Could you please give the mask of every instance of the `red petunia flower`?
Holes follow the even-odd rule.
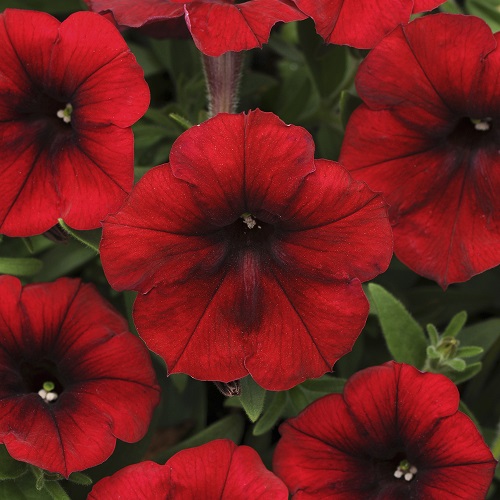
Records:
[[[353,181],[347,171],[335,162],[314,159],[314,147],[311,136],[302,128],[286,125],[274,115],[257,110],[246,115],[221,114],[185,132],[173,145],[169,164],[157,167],[148,172],[136,186],[120,212],[107,218],[104,223],[101,257],[108,280],[116,290],[133,289],[140,292],[134,307],[134,319],[139,332],[149,347],[164,358],[170,373],[184,372],[198,379],[228,382],[251,374],[258,383],[271,390],[285,389],[330,370],[335,361],[350,350],[366,320],[368,307],[360,282],[369,280],[387,268],[392,252],[392,239],[384,202],[362,183]]]
[[[273,500],[286,500],[288,496],[287,488],[280,479],[267,470],[256,451],[247,446],[236,446],[231,440],[216,440],[198,447],[180,451],[163,465],[150,462],[144,462],[126,467],[113,475],[99,481],[93,488],[87,500],[105,500],[118,497],[124,500],[149,500],[155,498],[178,498],[184,500],[210,500],[216,498],[222,500],[240,499],[245,500],[264,499]]]
[[[55,282],[23,286],[16,277],[0,276],[0,440],[13,458],[30,463],[46,470],[65,475],[100,464],[112,454],[117,438],[127,442],[136,442],[146,434],[153,410],[159,400],[159,390],[147,350],[139,339],[128,332],[125,320],[100,297],[93,286],[74,280],[62,278]]]
[[[362,49],[369,49],[373,47],[385,36],[401,23],[407,23],[413,14],[431,10],[442,4],[446,0],[293,0],[297,7],[314,20],[318,34],[322,36],[326,42],[330,43],[346,45]]]
[[[346,385],[343,394],[329,395],[313,403],[295,418],[287,421],[279,427],[282,437],[277,446],[273,462],[273,470],[287,485],[294,499],[326,498],[342,500],[400,499],[453,500],[476,500],[484,497],[493,478],[496,461],[471,420],[458,410],[459,394],[455,385],[443,375],[423,373],[409,365],[391,362],[384,365],[363,370],[352,376]]]
[[[101,16],[88,12],[77,12],[62,23],[46,13],[8,9],[0,17],[0,43],[2,50],[0,61],[0,153],[2,157],[0,168],[0,233],[12,236],[28,236],[41,233],[53,227],[59,218],[75,229],[99,228],[100,220],[120,206],[133,184],[133,136],[130,126],[144,114],[149,104],[149,91],[141,69],[116,28]]]
[[[296,8],[291,0],[250,0],[236,4],[234,0],[85,0],[92,10],[98,12],[111,12],[119,25],[136,28],[143,27],[153,29],[156,36],[163,32],[163,36],[178,36],[180,31],[179,21],[182,16],[198,49],[206,55],[217,56],[229,51],[240,51],[260,47],[268,41],[271,28],[278,22],[288,22],[306,19],[305,15]]]
[[[497,193],[500,188],[500,94],[497,89],[500,78],[500,51],[497,45],[500,34],[493,35],[487,25],[477,17],[442,15],[424,17],[397,29],[373,50],[361,66],[356,81],[357,89],[364,102],[353,114],[346,131],[341,157],[356,178],[365,180],[372,189],[383,192],[389,204],[391,221],[394,226],[395,253],[405,264],[421,275],[437,281],[445,288],[450,283],[461,282],[500,263],[500,207]]]

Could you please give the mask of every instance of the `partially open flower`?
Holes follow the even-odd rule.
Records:
[[[0,61],[0,187],[0,233],[12,236],[30,236],[48,231],[61,217],[69,226],[79,229],[98,228],[103,217],[120,206],[133,184],[133,135],[130,126],[143,115],[149,104],[149,91],[141,69],[116,28],[107,20],[96,14],[88,12],[75,13],[62,23],[46,13],[8,9],[0,17],[0,43],[2,50]]]
[[[411,14],[429,11],[442,4],[446,0],[293,0],[297,7],[314,20],[317,32],[329,43],[347,45],[361,49],[371,49],[386,35],[400,24],[409,22]]]
[[[273,471],[286,482],[293,498],[309,499],[328,498],[341,500],[412,499],[447,500],[476,500],[484,498],[492,481],[496,462],[486,444],[470,419],[458,410],[459,396],[456,386],[447,378],[441,375],[420,372],[410,365],[391,363],[362,370],[349,379],[342,394],[329,395],[313,403],[295,418],[287,421],[280,427],[281,439],[278,443],[273,462]]]
[[[240,51],[260,47],[268,41],[271,28],[278,22],[288,22],[305,19],[305,15],[297,9],[291,0],[250,0],[239,2],[232,0],[84,0],[94,12],[111,12],[119,25],[137,28],[143,27],[163,37],[178,36],[182,31],[182,25],[188,28],[198,49],[206,55],[217,56],[229,51]]]
[[[16,277],[0,276],[0,440],[13,458],[68,477],[72,472],[98,465],[112,454],[117,438],[129,442],[139,441],[147,431],[153,410],[159,400],[159,391],[147,349],[138,338],[128,332],[125,320],[107,303],[101,298],[92,285],[82,284],[79,280],[61,279],[55,282],[23,286]]]
[[[286,500],[288,496],[287,488],[280,479],[267,470],[256,451],[247,446],[237,446],[230,440],[215,440],[201,446],[181,451],[174,455],[164,466],[148,461],[126,467],[110,477],[105,478],[96,483],[87,500],[106,500],[114,498],[125,500],[148,500],[164,498],[173,498],[181,500],[232,500],[236,499],[247,500],[261,499],[266,500]]]
[[[474,17],[440,14],[418,19],[403,27],[397,28],[372,51],[361,65],[356,80],[357,90],[364,103],[353,113],[347,127],[341,154],[341,159],[357,179],[366,181],[372,189],[382,192],[390,207],[389,212],[394,230],[395,252],[399,259],[419,274],[436,281],[444,288],[451,283],[461,282],[500,263],[500,102],[498,87],[500,68],[499,34],[494,35],[484,21]]]
[[[169,163],[152,169],[141,179],[120,211],[104,220],[101,256],[107,279],[116,290],[133,289],[140,292],[134,306],[134,320],[140,334],[150,348],[165,359],[170,373],[183,372],[199,379],[229,382],[251,374],[258,383],[271,390],[285,389],[330,370],[337,359],[350,351],[367,318],[368,305],[360,284],[387,269],[392,253],[392,238],[384,201],[363,183],[354,181],[342,166],[334,162],[314,159],[314,146],[311,136],[303,128],[286,125],[274,115],[257,110],[246,114],[221,114],[183,133],[172,146]]]

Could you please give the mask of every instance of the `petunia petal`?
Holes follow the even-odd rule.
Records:
[[[273,114],[256,110],[244,115],[221,114],[191,130],[189,134],[181,136],[172,146],[170,164],[174,176],[192,184],[197,203],[204,208],[208,217],[217,225],[228,225],[244,213],[250,211],[263,211],[276,214],[285,208],[306,175],[314,170],[314,145],[311,136],[303,128],[287,126]]]
[[[187,183],[173,177],[169,165],[162,165],[148,172],[139,182],[119,212],[106,218],[103,225],[103,237],[101,243],[101,256],[107,278],[115,289],[136,289],[144,293],[160,282],[174,283],[178,280],[182,281],[204,269],[207,271],[216,268],[225,255],[225,245],[219,233],[220,229],[207,223],[204,211],[198,206]],[[119,260],[114,257],[117,253],[121,256]]]
[[[282,215],[285,220],[280,226],[284,229],[277,234],[277,240],[273,245],[273,252],[276,257],[285,267],[296,268],[306,275],[313,272],[315,276],[328,279],[349,280],[356,276],[363,282],[386,270],[393,253],[387,244],[392,232],[388,220],[384,201],[381,196],[374,193],[363,183],[355,181],[345,169],[337,163],[324,160],[315,160],[316,172],[306,178],[289,208]]]

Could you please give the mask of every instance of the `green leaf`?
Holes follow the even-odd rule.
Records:
[[[89,486],[93,484],[93,482],[91,478],[87,475],[80,472],[74,472],[69,476],[68,480],[73,483],[85,486]]]
[[[430,359],[440,359],[441,355],[440,354],[436,349],[434,345],[429,345],[426,350],[427,357]]]
[[[461,311],[452,318],[442,335],[444,337],[450,336],[451,337],[456,337],[460,332],[463,328],[467,320],[467,311]]]
[[[177,390],[181,393],[186,389],[189,380],[189,376],[185,374],[181,373],[178,373],[170,375],[170,380]]]
[[[324,375],[323,377],[316,379],[310,379],[299,385],[306,390],[321,392],[326,394],[333,393],[342,393],[346,382],[346,379],[335,377],[328,375]]]
[[[248,376],[240,380],[241,388],[241,395],[239,398],[246,413],[251,422],[256,422],[263,410],[266,393],[265,389],[261,387],[253,380],[251,376]]]
[[[283,391],[281,392],[269,392],[269,396],[270,402],[260,418],[256,423],[253,429],[253,435],[258,436],[264,434],[275,426],[277,422],[282,416],[287,400],[287,393]]]
[[[500,30],[500,0],[466,0],[465,6],[468,13],[479,17],[489,24],[489,25],[494,32]]]
[[[244,432],[245,420],[241,414],[234,413],[225,417],[206,428],[197,434],[172,447],[156,456],[153,460],[159,463],[164,463],[177,452],[183,449],[192,447],[199,446],[215,439],[230,439],[237,444],[241,441]]]
[[[288,395],[295,414],[295,415],[299,413],[309,405],[310,400],[307,396],[307,394],[300,386],[296,386],[288,391]]]
[[[345,90],[341,92],[340,99],[340,114],[341,122],[345,130],[349,119],[351,115],[358,106],[363,102],[358,96],[354,95],[348,91]]]
[[[176,123],[182,127],[182,129],[187,130],[194,126],[193,125],[193,124],[188,120],[182,116],[176,113],[170,113],[168,116]]]
[[[23,462],[20,462],[12,458],[7,451],[6,447],[0,444],[0,480],[13,479],[17,478],[25,474],[27,470],[27,464]]]
[[[466,381],[472,378],[481,371],[482,366],[482,362],[479,362],[468,365],[463,371],[447,374],[450,379],[457,385]]]
[[[18,258],[0,257],[0,274],[8,274],[16,276],[32,276],[37,274],[42,269],[43,265],[42,261],[38,259],[32,258]]]
[[[390,353],[396,361],[410,364],[418,368],[422,368],[425,362],[426,356],[427,341],[423,330],[421,327],[409,313],[400,301],[399,301],[382,287],[371,282],[368,286],[369,297],[372,303],[379,319],[382,331]]]
[[[481,347],[472,346],[469,346],[465,347],[461,347],[457,350],[456,355],[457,357],[462,358],[468,358],[477,356],[483,353],[484,351],[485,350]]]

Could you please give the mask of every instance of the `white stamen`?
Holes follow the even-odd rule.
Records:
[[[57,393],[52,391],[48,392],[46,390],[42,389],[38,391],[38,395],[47,403],[49,403],[54,401],[58,399],[58,395]]]
[[[415,466],[411,466],[409,470],[410,473],[414,475],[418,472],[418,470]]]
[[[58,110],[56,114],[58,118],[61,118],[64,122],[65,123],[70,123],[71,121],[71,114],[73,110],[71,103],[68,103],[64,109]]]
[[[487,117],[483,119],[471,119],[471,121],[474,125],[475,130],[480,131],[486,131],[490,130],[491,126],[492,118],[488,117]]]
[[[242,218],[244,223],[246,224],[249,229],[253,229],[256,225],[258,229],[261,229],[261,226],[258,226],[256,221],[252,216],[250,213],[245,213],[241,215],[241,219]]]
[[[394,473],[394,477],[398,478],[398,479],[402,477],[403,476],[403,472],[398,468]]]
[[[417,467],[410,464],[407,460],[403,460],[397,468],[394,474],[395,478],[399,479],[403,477],[408,482],[412,480],[415,475],[418,471]]]
[[[413,474],[412,474],[409,472],[404,475],[404,479],[407,481],[411,481],[412,477],[413,479]]]

